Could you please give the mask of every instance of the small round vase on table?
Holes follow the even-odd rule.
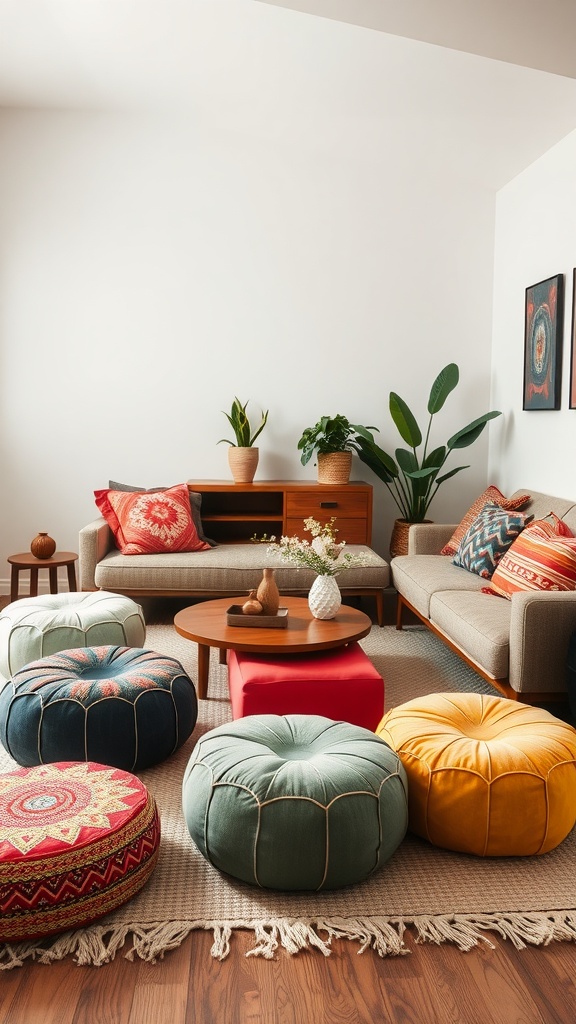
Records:
[[[341,605],[341,594],[335,577],[330,575],[318,575],[314,581],[309,592],[308,599],[309,607],[313,616],[318,619],[331,619],[335,617]]]
[[[40,559],[48,559],[56,552],[56,543],[54,539],[49,536],[46,532],[40,532],[33,540],[30,546],[30,550],[33,556]]]

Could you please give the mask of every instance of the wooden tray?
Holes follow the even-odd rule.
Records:
[[[242,613],[242,605],[232,605],[227,611],[227,624],[233,626],[239,626],[247,628],[286,628],[288,619],[288,609],[280,607],[276,615],[267,615],[261,614],[253,615]]]

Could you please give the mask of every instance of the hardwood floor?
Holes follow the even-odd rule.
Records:
[[[371,1024],[389,1022],[396,1024],[564,1024],[574,1021],[576,946],[564,943],[518,951],[502,942],[493,950],[484,946],[465,954],[450,946],[417,946],[408,938],[409,955],[382,959],[368,951],[358,956],[355,944],[338,941],[329,959],[314,951],[292,957],[282,952],[275,961],[244,957],[250,941],[247,933],[237,933],[230,957],[221,963],[210,957],[211,933],[196,932],[158,964],[133,963],[121,956],[101,968],[79,967],[67,961],[47,966],[32,964],[2,974],[0,981],[0,1020],[5,1024]]]
[[[235,932],[230,956],[221,963],[210,956],[212,933],[192,932],[181,946],[156,964],[129,961],[120,953],[113,962],[100,968],[78,967],[71,959],[46,966],[33,963],[0,974],[0,1023],[5,1024],[572,1024],[576,1015],[576,943],[559,943],[517,951],[510,943],[491,936],[495,949],[484,944],[464,954],[452,946],[416,945],[409,933],[405,936],[409,955],[382,959],[370,950],[358,956],[356,943],[335,941],[332,955],[326,959],[320,952],[304,952],[292,957],[282,951],[274,961],[244,956],[252,941],[248,933]],[[147,609],[147,621],[164,621],[174,610],[165,606],[160,610]]]

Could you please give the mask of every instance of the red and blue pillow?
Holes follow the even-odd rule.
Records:
[[[487,502],[464,534],[453,558],[454,564],[487,579],[491,578],[500,560],[523,530],[530,517],[520,512],[507,511],[494,502]]]

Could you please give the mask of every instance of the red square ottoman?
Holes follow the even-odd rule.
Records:
[[[384,681],[357,642],[353,642],[344,647],[307,654],[279,656],[262,655],[230,650],[228,654],[229,686],[233,720],[252,715],[271,714],[282,715],[295,714],[318,715],[338,721],[345,721],[374,731],[382,719],[384,708]]]

